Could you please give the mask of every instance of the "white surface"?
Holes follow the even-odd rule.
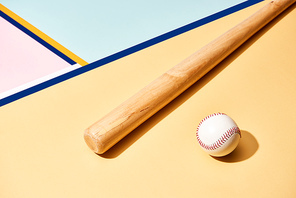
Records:
[[[4,92],[0,93],[0,99],[2,99],[11,95],[19,92],[34,86],[49,80],[61,75],[67,73],[76,69],[82,66],[79,65],[77,64],[70,66],[66,68],[62,69],[58,71],[42,77],[27,83],[23,84],[22,85]]]

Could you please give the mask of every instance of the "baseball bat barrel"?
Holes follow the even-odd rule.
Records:
[[[137,127],[183,92],[213,68],[264,26],[296,1],[296,0],[274,0],[269,3],[245,20],[196,52],[163,74],[119,106],[85,130],[84,137],[87,144],[95,153],[102,154],[131,132]]]

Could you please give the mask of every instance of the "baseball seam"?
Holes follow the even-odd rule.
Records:
[[[231,136],[235,134],[239,134],[241,137],[241,133],[238,127],[233,127],[224,132],[223,134],[217,141],[210,145],[208,145],[202,142],[199,136],[198,132],[200,127],[203,122],[212,117],[220,115],[227,115],[223,113],[215,113],[208,116],[202,120],[197,128],[196,136],[198,141],[201,146],[202,147],[207,150],[213,150],[217,149],[223,145]]]

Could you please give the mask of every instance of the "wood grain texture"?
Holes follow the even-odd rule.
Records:
[[[129,99],[120,105],[104,117],[85,130],[84,137],[87,144],[95,153],[102,154],[123,138],[133,130],[166,105],[183,92],[213,68],[264,26],[296,1],[296,0],[275,0],[268,4],[251,16],[213,41],[199,50],[165,73],[137,93]]]

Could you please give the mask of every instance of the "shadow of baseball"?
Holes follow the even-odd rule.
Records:
[[[234,151],[227,155],[222,157],[212,157],[218,161],[230,163],[238,162],[246,160],[255,154],[259,147],[259,145],[256,139],[250,132],[243,130],[241,130],[242,137],[241,138],[239,143],[237,147]]]

